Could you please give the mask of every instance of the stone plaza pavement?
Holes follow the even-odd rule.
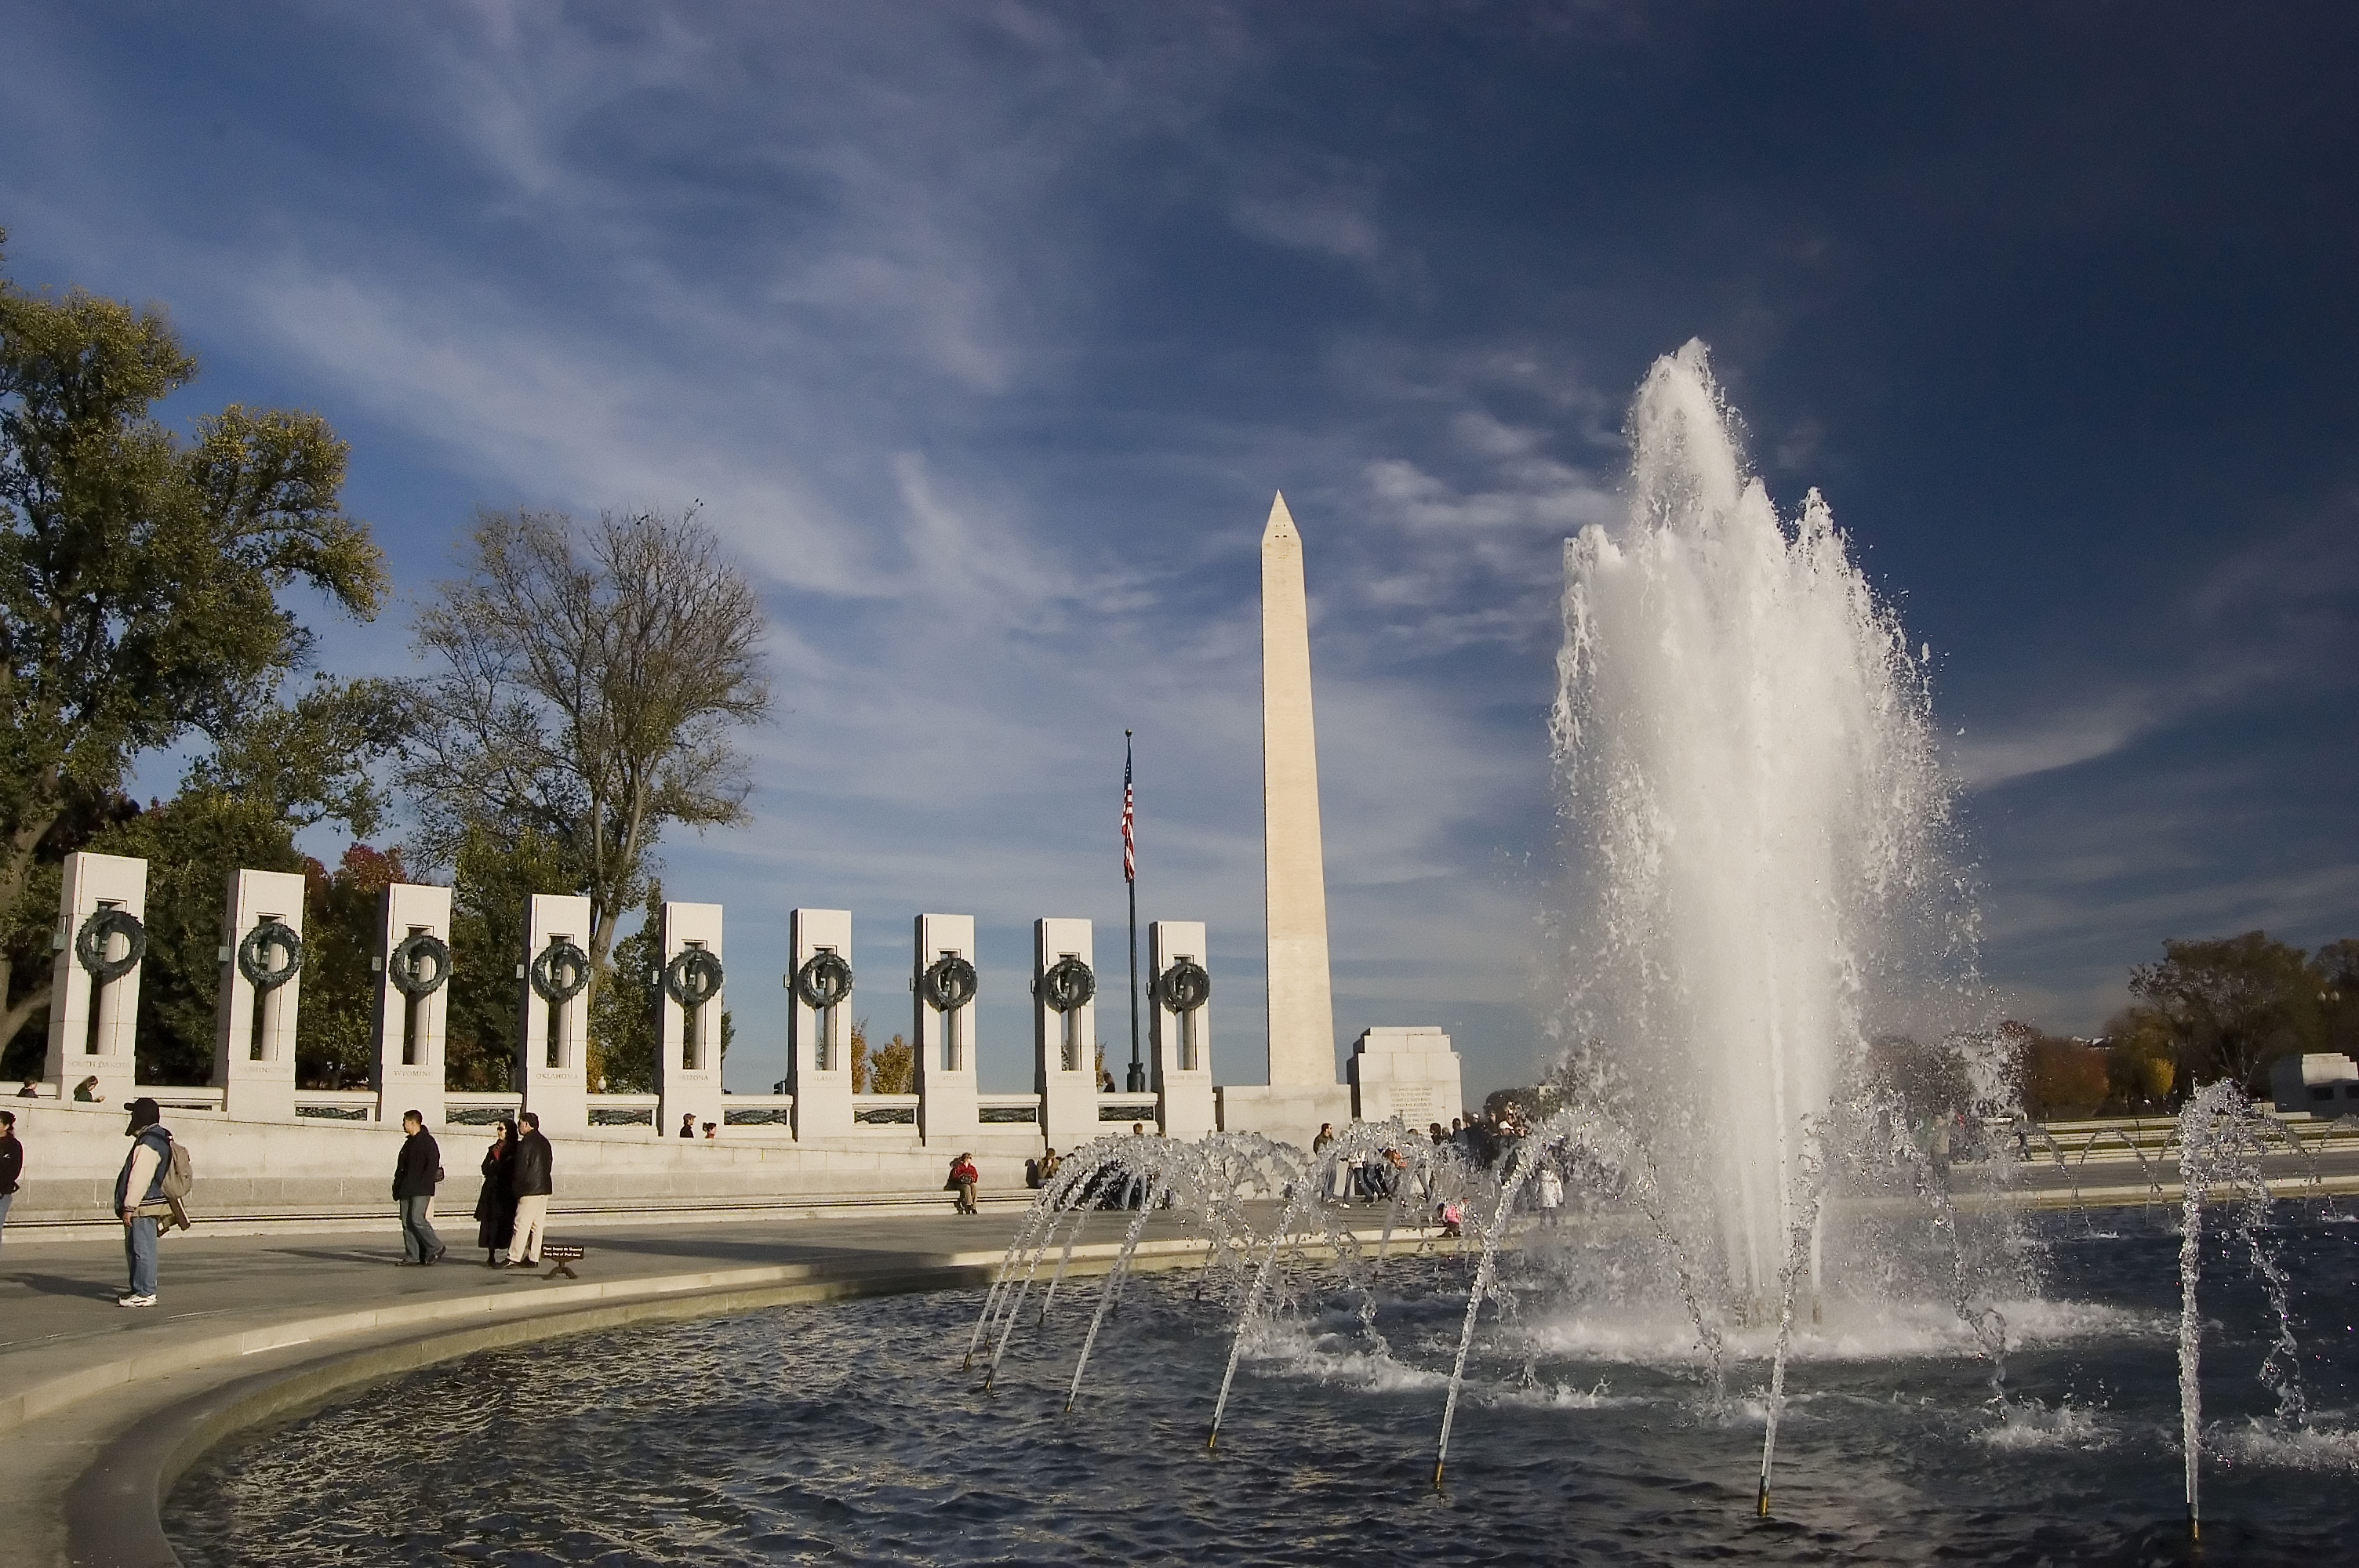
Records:
[[[389,1206],[382,1235],[208,1236],[202,1226],[162,1242],[156,1307],[117,1308],[126,1272],[119,1239],[0,1239],[0,1436],[9,1456],[0,1474],[5,1561],[18,1568],[79,1563],[165,1565],[176,1563],[155,1523],[159,1490],[219,1435],[352,1387],[463,1354],[559,1333],[860,1295],[987,1285],[1021,1217],[1020,1211],[617,1227],[553,1237],[590,1247],[573,1279],[485,1267],[463,1216],[443,1232],[453,1249],[433,1268],[398,1267],[400,1238]],[[1144,1267],[1202,1254],[1176,1222],[1152,1216],[1142,1248]],[[1075,1268],[1101,1271],[1121,1232],[1104,1223]]]

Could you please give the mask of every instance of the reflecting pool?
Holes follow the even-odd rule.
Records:
[[[189,1564],[441,1563],[2173,1563],[2186,1561],[2176,1375],[2178,1233],[2160,1209],[2034,1219],[2045,1288],[2008,1307],[2013,1332],[2003,1400],[1956,1320],[1852,1306],[1833,1281],[1822,1320],[1797,1343],[1779,1445],[1777,1518],[1753,1517],[1767,1366],[1743,1336],[1730,1341],[1726,1401],[1712,1402],[1690,1346],[1615,1303],[1612,1244],[1538,1242],[1505,1254],[1500,1306],[1486,1306],[1441,1491],[1432,1487],[1435,1422],[1465,1306],[1469,1260],[1440,1249],[1388,1263],[1375,1298],[1312,1275],[1255,1331],[1213,1453],[1204,1436],[1229,1350],[1238,1281],[1179,1272],[1132,1278],[1099,1336],[1078,1405],[1063,1406],[1096,1281],[1060,1297],[1048,1323],[1015,1336],[991,1392],[961,1368],[980,1299],[971,1291],[810,1307],[572,1337],[423,1371],[216,1451],[174,1491],[165,1523]],[[2205,1559],[2317,1565],[2347,1552],[2359,1458],[2359,1222],[2281,1203],[2277,1217],[2310,1415],[2288,1430],[2256,1375],[2276,1327],[2238,1250],[2223,1246],[2205,1264]]]

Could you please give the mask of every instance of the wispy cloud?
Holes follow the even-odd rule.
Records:
[[[1306,534],[1343,1019],[1468,1020],[1478,1077],[1519,1077],[1532,1055],[1535,930],[1554,831],[1543,739],[1564,535],[1620,514],[1623,406],[1647,358],[1698,332],[1715,341],[1783,488],[1867,470],[1862,428],[1899,387],[2070,428],[2171,385],[2109,384],[2098,346],[2065,378],[1993,370],[2053,359],[2030,325],[1950,347],[1926,314],[2003,295],[2057,249],[1960,254],[2061,212],[2079,256],[2097,233],[2055,190],[1921,204],[1922,169],[2027,169],[1906,105],[1948,103],[1921,62],[1871,138],[1787,145],[1833,118],[1788,114],[1745,24],[1633,25],[1624,6],[1386,10],[1383,27],[1312,9],[1228,6],[561,7],[497,2],[366,9],[307,3],[214,16],[1,4],[12,51],[0,191],[16,273],[169,300],[210,363],[200,404],[239,396],[316,406],[364,439],[353,499],[407,563],[440,559],[472,503],[676,507],[696,499],[764,585],[783,716],[752,741],[761,792],[755,828],[666,845],[675,888],[731,904],[733,944],[763,942],[794,902],[853,905],[871,949],[916,907],[966,906],[1016,952],[1032,914],[1117,912],[1110,806],[1121,729],[1137,729],[1154,907],[1214,923],[1224,1040],[1256,1036],[1260,878],[1255,544],[1270,492],[1284,487]],[[1991,544],[1906,584],[1964,692],[1951,757],[1987,827],[1995,954],[2024,985],[2077,996],[2162,930],[2245,919],[2323,927],[2350,899],[2310,777],[2348,762],[2359,550],[2348,469],[2283,416],[2207,492],[2254,498],[2192,542],[2109,467],[2180,460],[2115,423],[1976,481],[1985,435],[1912,406],[1877,474],[1882,528],[1911,528],[1905,499],[1982,481],[2008,502]],[[2124,570],[2035,622],[1992,612],[2059,531]],[[2187,391],[2180,438],[2257,402],[2296,365]],[[331,637],[339,668],[407,668],[397,625]],[[2108,265],[2097,324],[2135,308],[2144,231]],[[2163,189],[2165,168],[2074,164],[2072,191]],[[2039,89],[2012,31],[1971,68],[2019,93]],[[2338,317],[2313,306],[2295,324],[2307,363],[2334,363]],[[741,997],[747,1050],[776,1031],[776,1001]],[[2308,221],[2252,231],[2278,250],[2323,243]],[[2281,116],[2221,112],[2222,136],[2260,135]],[[2220,764],[2250,751],[2270,766],[2234,784]],[[2340,429],[2323,381],[2303,418]],[[2292,519],[2302,485],[2332,501]],[[2295,739],[2251,732],[2264,708]]]

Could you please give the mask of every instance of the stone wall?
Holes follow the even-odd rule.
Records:
[[[645,1129],[615,1129],[553,1139],[557,1211],[577,1205],[673,1202],[731,1203],[940,1192],[955,1150],[922,1149],[909,1129],[798,1145],[768,1129],[732,1129],[715,1141],[651,1139]],[[199,1219],[390,1207],[390,1182],[403,1134],[396,1125],[334,1121],[256,1122],[233,1119],[222,1112],[173,1110],[164,1122],[189,1149],[197,1173],[189,1211]],[[9,1220],[105,1219],[113,1187],[129,1149],[123,1108],[20,1099],[9,1101],[26,1152],[24,1179]],[[480,1184],[479,1165],[489,1134],[473,1127],[449,1127],[437,1134],[447,1178],[436,1206],[447,1216],[471,1213]],[[1023,1161],[1040,1147],[1034,1129],[1021,1125],[983,1132],[973,1142],[987,1195],[1023,1191]]]

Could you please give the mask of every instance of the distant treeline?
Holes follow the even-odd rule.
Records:
[[[2001,1025],[1997,1041],[2016,1075],[2024,1109],[2039,1119],[2168,1110],[2194,1087],[2226,1078],[2266,1097],[2271,1065],[2280,1057],[2318,1053],[2359,1054],[2359,938],[2343,938],[2310,952],[2255,931],[2222,939],[2166,941],[2162,961],[2133,968],[2128,988],[2136,1000],[2113,1015],[2094,1040],[2060,1036],[2020,1022]],[[1876,1044],[1880,1074],[1915,1099],[1971,1103],[1961,1067],[1905,1040],[1886,1040]]]

